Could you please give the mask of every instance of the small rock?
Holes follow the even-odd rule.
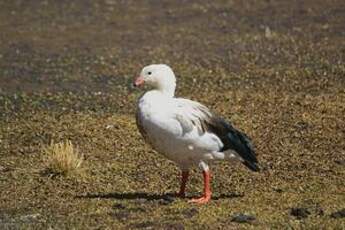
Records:
[[[341,166],[345,166],[345,160],[335,160],[335,163],[341,165]]]
[[[250,223],[256,219],[255,217],[251,215],[241,214],[237,214],[236,216],[235,214],[231,220],[232,222],[243,223]]]
[[[37,214],[33,214],[25,215],[20,217],[20,220],[24,222],[30,222],[34,221],[41,216],[40,215],[39,213],[35,213]]]
[[[160,199],[158,203],[162,205],[168,205],[172,202],[166,201],[168,200],[161,199],[161,201]]]
[[[170,204],[175,201],[175,198],[170,196],[168,196],[164,197],[164,198],[159,200],[159,204],[166,205]]]
[[[344,209],[334,212],[330,215],[332,218],[337,218],[335,219],[340,218],[344,218],[345,216],[345,207]]]
[[[113,209],[125,209],[126,207],[122,204],[118,203],[113,205]]]
[[[279,188],[274,188],[273,190],[278,193],[282,193],[283,191],[283,189]]]
[[[114,125],[108,125],[107,124],[106,129],[110,129],[114,128]]]
[[[0,166],[0,172],[6,172],[10,171],[10,168],[4,166]]]
[[[198,210],[196,208],[192,208],[190,209],[186,209],[182,211],[182,214],[187,218],[191,218],[197,214],[198,214]]]
[[[301,219],[306,218],[311,214],[309,210],[306,208],[292,208],[290,212],[290,214],[294,216],[298,219]]]

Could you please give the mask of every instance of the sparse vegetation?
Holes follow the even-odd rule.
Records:
[[[80,172],[81,165],[83,161],[83,156],[79,153],[79,149],[73,145],[71,141],[69,140],[63,142],[57,143],[52,143],[48,146],[44,147],[44,154],[45,160],[47,164],[46,173],[53,175],[69,175],[74,174]]]
[[[171,0],[154,1],[114,0],[95,1],[87,0],[62,1],[44,0],[18,1],[2,0],[0,7],[0,229],[263,229],[345,229],[345,118],[345,0],[268,1],[254,0],[175,1]],[[211,165],[213,200],[205,206],[192,205],[171,195],[178,190],[180,173],[174,164],[154,152],[145,144],[137,130],[134,117],[135,105],[142,92],[133,90],[129,84],[143,66],[155,62],[164,62],[173,67],[178,78],[177,95],[202,102],[243,130],[253,139],[262,169],[261,173],[251,173],[240,165],[221,162]],[[87,171],[81,180],[69,176],[47,177],[38,172],[48,166],[42,159],[42,144],[65,139],[70,140],[84,154]],[[197,196],[202,189],[202,180],[199,170],[195,169],[187,186],[187,198]]]

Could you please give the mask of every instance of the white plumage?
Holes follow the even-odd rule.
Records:
[[[184,197],[184,190],[189,168],[193,166],[197,165],[204,171],[205,186],[209,181],[209,173],[208,162],[215,160],[238,160],[244,162],[250,169],[257,169],[257,161],[253,149],[249,140],[246,135],[235,129],[228,123],[222,119],[212,114],[208,108],[197,102],[186,99],[174,97],[176,82],[175,76],[172,70],[167,65],[161,64],[144,67],[134,84],[138,86],[144,83],[151,85],[153,89],[145,93],[139,100],[136,118],[138,127],[147,142],[157,151],[176,163],[182,169],[183,173],[180,195]],[[211,196],[211,191],[205,187],[204,195],[202,198],[195,200],[196,202],[203,203],[207,202]]]
[[[167,97],[159,91],[150,91],[140,98],[138,106],[138,120],[145,132],[147,140],[152,146],[156,150],[177,163],[181,169],[188,169],[190,166],[197,165],[203,161],[207,161],[212,159],[219,155],[218,151],[223,147],[223,143],[215,134],[208,132],[203,132],[202,127],[201,120],[204,120],[211,115],[205,107],[198,103],[185,99]],[[205,110],[200,110],[201,107]]]

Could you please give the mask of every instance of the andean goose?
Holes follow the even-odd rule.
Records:
[[[200,198],[191,200],[192,202],[201,203],[205,203],[209,201],[211,197],[210,180],[210,171],[207,163],[216,160],[226,160],[230,161],[237,160],[241,162],[248,168],[253,171],[259,171],[257,158],[250,140],[245,134],[235,129],[232,125],[221,118],[212,114],[208,108],[197,102],[186,99],[174,97],[176,82],[175,76],[171,68],[164,64],[153,64],[143,68],[140,74],[135,80],[133,84],[137,87],[146,84],[150,85],[153,89],[147,92],[139,99],[136,117],[137,126],[145,140],[157,151],[176,163],[182,169],[182,179],[180,189],[178,195],[184,198],[186,184],[189,174],[190,167],[197,165],[202,169],[204,180],[204,195]]]

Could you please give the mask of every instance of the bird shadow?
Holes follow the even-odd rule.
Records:
[[[174,198],[179,198],[176,193],[155,194],[151,194],[143,192],[133,192],[135,193],[128,192],[130,193],[90,193],[82,195],[78,195],[74,197],[80,199],[106,199],[127,200],[135,200],[144,199],[149,201],[160,200],[164,200]],[[212,199],[215,200],[228,199],[239,198],[244,196],[243,194],[231,193],[229,194],[218,194],[213,196]],[[193,198],[196,196],[187,196],[185,198]]]
[[[231,193],[227,194],[220,194],[212,196],[212,199],[215,200],[230,199],[240,198],[244,197],[244,194],[234,193]]]
[[[94,198],[101,199],[109,199],[128,200],[135,200],[139,199],[152,200],[158,200],[165,199],[168,197],[176,197],[176,194],[171,193],[161,194],[152,194],[141,192],[135,192],[133,193],[99,193],[80,195],[76,196],[76,198],[87,199],[96,199]]]

